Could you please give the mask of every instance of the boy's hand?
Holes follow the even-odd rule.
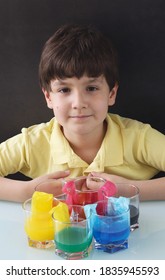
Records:
[[[70,174],[70,171],[68,170],[66,171],[60,171],[45,175],[38,177],[28,182],[29,186],[30,186],[29,191],[31,192],[30,197],[36,189],[36,191],[41,191],[50,193],[52,192],[54,196],[58,195],[62,193],[62,179],[66,177]]]
[[[43,182],[48,182],[48,184],[48,185],[52,185],[49,182],[53,182],[54,186],[53,189],[55,193],[54,195],[57,195],[62,193],[62,187],[61,189],[62,183],[61,184],[62,178],[68,177],[67,176],[71,173],[68,171],[58,171],[60,172],[55,172],[47,175],[41,176],[37,178],[27,181],[15,180],[7,178],[1,177],[0,178],[0,200],[5,200],[19,202],[23,202],[28,199],[31,198],[35,190],[36,186]]]
[[[91,174],[90,175],[95,177],[99,177],[112,182],[115,183],[129,183],[130,181],[130,180],[123,177],[111,174],[99,172],[91,172]]]

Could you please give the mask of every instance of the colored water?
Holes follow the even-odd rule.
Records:
[[[82,205],[92,204],[98,201],[98,192],[81,192],[79,193],[77,192],[74,198],[73,203],[73,204]]]
[[[57,233],[56,232],[55,239],[56,247],[60,250],[71,253],[84,251],[87,247],[88,248],[92,241],[92,234],[88,233],[87,235],[87,230],[86,228],[76,227],[69,227],[62,230]]]
[[[138,208],[134,207],[136,206],[130,205],[130,225],[134,225],[134,224],[138,223],[139,213],[139,212]]]
[[[120,231],[116,231],[110,232],[112,231],[106,231],[106,228],[101,230],[99,229],[101,228],[95,228],[94,226],[93,233],[94,237],[97,242],[101,244],[120,244],[124,242],[128,237],[130,233],[130,227],[128,227],[124,230]]]
[[[123,243],[123,241],[127,239],[130,233],[130,223],[129,212],[130,211],[126,212],[122,215],[116,216],[100,216],[94,215],[93,224],[93,235],[96,241],[101,244],[118,244]]]

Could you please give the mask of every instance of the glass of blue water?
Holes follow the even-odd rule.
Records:
[[[114,211],[115,207],[114,207],[112,202],[111,206],[113,210],[111,213],[108,213],[108,208],[106,207],[109,207],[107,201],[99,201],[96,208],[97,212],[93,213],[92,216],[93,238],[94,236],[94,247],[103,251],[110,253],[114,253],[121,250],[129,248],[128,247],[128,238],[130,234],[130,211],[129,206],[121,211]]]

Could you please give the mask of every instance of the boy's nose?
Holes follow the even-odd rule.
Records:
[[[82,92],[79,91],[75,92],[75,93],[73,97],[72,103],[72,107],[75,109],[79,109],[86,108],[87,106],[87,101],[85,97]]]

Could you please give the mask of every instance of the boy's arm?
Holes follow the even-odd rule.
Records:
[[[135,185],[139,188],[140,194],[140,199],[141,201],[152,200],[165,200],[165,177],[157,178],[158,179],[142,180],[131,180],[118,176],[105,173],[102,173],[92,172],[92,175],[95,176],[101,177],[105,179],[113,182],[117,184],[118,183],[130,183]]]
[[[32,197],[35,188],[38,184],[50,179],[55,179],[60,182],[60,180],[60,179],[65,177],[69,175],[69,171],[60,171],[54,173],[42,176],[29,181],[22,181],[14,180],[2,177],[0,177],[0,200],[5,200],[19,202],[23,202],[27,199]],[[62,193],[61,186],[61,182],[57,186],[56,191],[57,189],[57,195]]]
[[[165,177],[161,177],[161,178],[147,180],[141,181],[130,181],[131,183],[136,185],[139,189],[140,193],[140,199],[141,201],[146,200],[165,200]]]

